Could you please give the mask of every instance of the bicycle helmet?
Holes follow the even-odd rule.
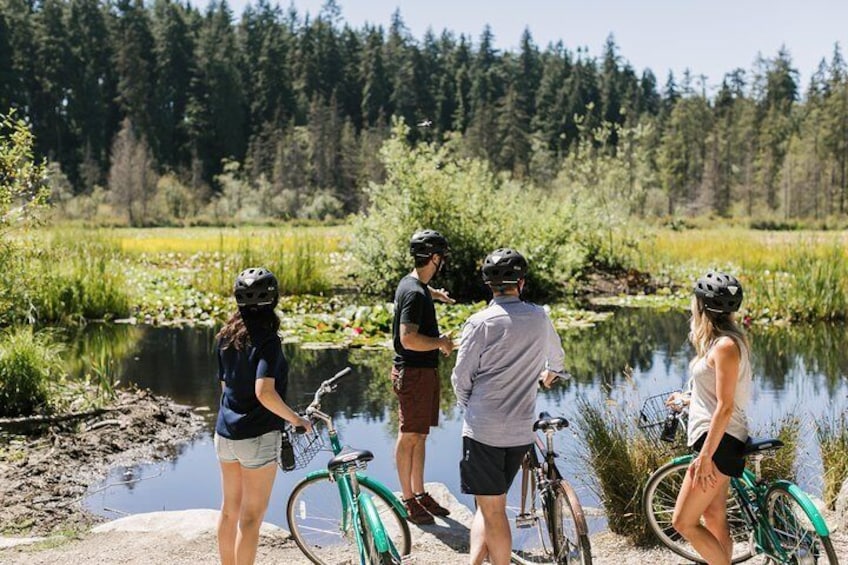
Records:
[[[483,281],[490,285],[517,284],[519,280],[525,278],[528,267],[526,259],[518,252],[509,248],[499,248],[492,252],[486,257],[481,270]]]
[[[252,309],[273,308],[277,303],[279,295],[278,290],[278,282],[274,274],[267,269],[259,267],[245,269],[237,276],[234,286],[234,294],[238,307]]]
[[[738,280],[732,275],[718,272],[710,271],[698,279],[694,286],[694,294],[703,301],[706,310],[719,313],[731,313],[739,310],[743,299],[743,289]]]
[[[446,255],[448,251],[448,243],[446,238],[436,230],[423,230],[415,233],[410,240],[410,254],[416,257],[428,257],[434,254]]]

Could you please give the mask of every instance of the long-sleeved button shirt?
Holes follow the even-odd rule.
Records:
[[[494,447],[513,447],[532,443],[539,375],[542,370],[563,371],[564,354],[560,340],[545,310],[541,306],[521,301],[517,296],[496,296],[487,308],[471,316],[464,325],[456,363],[451,378],[458,404],[465,409],[462,435]]]

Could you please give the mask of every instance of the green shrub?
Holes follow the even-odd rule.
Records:
[[[41,411],[49,411],[51,407],[51,380],[56,380],[60,374],[61,362],[57,352],[57,345],[44,334],[34,334],[31,327],[20,327],[8,331],[0,336],[0,417],[10,417],[28,415]]]
[[[626,415],[618,408],[607,405],[601,401],[594,403],[582,397],[578,402],[579,414],[576,421],[579,438],[585,450],[586,460],[597,481],[597,493],[602,503],[610,530],[615,533],[626,536],[639,546],[655,544],[655,540],[642,511],[641,502],[644,489],[650,474],[668,459],[668,453],[649,441],[636,430],[632,417]]]
[[[816,420],[817,435],[819,442],[824,472],[823,479],[824,484],[823,497],[826,504],[829,508],[833,509],[842,484],[848,479],[848,413],[843,413],[839,416]]]
[[[447,270],[433,284],[447,288],[455,297],[475,299],[488,297],[488,292],[481,282],[479,268],[486,255],[497,247],[508,246],[518,249],[529,261],[528,289],[530,296],[544,297],[553,295],[587,263],[587,253],[578,236],[586,219],[578,216],[576,207],[567,199],[555,199],[532,187],[510,183],[492,173],[485,162],[457,157],[450,144],[439,147],[423,143],[411,148],[406,142],[408,128],[398,122],[390,140],[383,146],[382,156],[387,172],[384,184],[371,184],[366,191],[369,204],[368,212],[355,221],[351,249],[358,262],[357,277],[363,289],[389,297],[399,279],[413,268],[408,251],[409,237],[419,229],[436,229],[447,237],[452,248]]]

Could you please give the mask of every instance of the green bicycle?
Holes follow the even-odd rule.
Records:
[[[371,451],[342,447],[331,416],[321,411],[321,400],[324,395],[335,391],[338,381],[352,371],[346,368],[321,384],[304,414],[318,426],[321,422],[326,428],[334,456],[329,462],[326,469],[311,472],[294,487],[287,504],[287,518],[289,529],[298,547],[313,563],[321,565],[336,565],[341,563],[367,565],[401,564],[403,556],[408,555],[411,549],[411,537],[405,507],[387,487],[363,473],[367,463],[373,459]],[[296,469],[312,458],[322,445],[321,431],[317,430],[312,434],[293,435]]]
[[[755,469],[746,468],[741,478],[732,478],[727,501],[728,519],[733,546],[732,563],[739,563],[757,555],[765,556],[771,564],[822,564],[839,565],[826,522],[807,494],[795,484],[785,480],[767,481],[760,478],[760,463],[764,455],[783,447],[783,443],[776,439],[749,439],[744,453]],[[674,458],[655,471],[648,480],[643,496],[643,509],[651,530],[664,545],[678,555],[697,563],[706,563],[692,547],[672,526],[672,517],[677,496],[694,455],[689,454]],[[640,426],[649,437],[658,435],[669,444],[677,443],[685,425],[678,426],[675,421],[685,422],[686,410],[664,408],[661,415],[655,406],[663,405],[658,398],[668,398],[668,393],[648,398],[640,414]]]

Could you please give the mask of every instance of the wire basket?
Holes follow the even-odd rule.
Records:
[[[326,428],[313,421],[313,433],[298,433],[289,426],[283,433],[281,452],[278,458],[278,464],[283,471],[290,471],[305,468],[315,457],[321,451],[325,450],[325,443]]]
[[[638,427],[649,441],[659,447],[671,449],[679,449],[685,447],[687,416],[685,411],[676,412],[664,403],[675,390],[648,397],[643,403],[639,413]]]

